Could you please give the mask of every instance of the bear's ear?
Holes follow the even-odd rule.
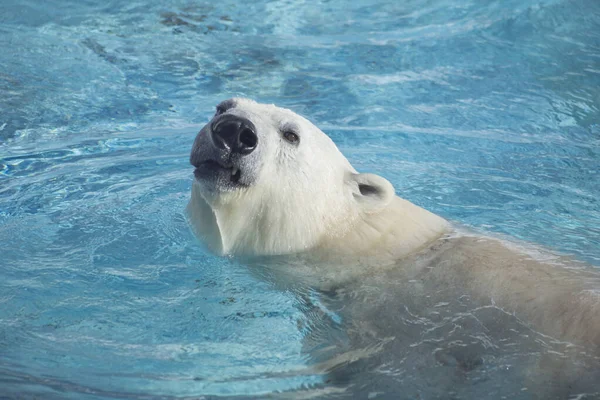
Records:
[[[374,174],[370,174],[351,174],[350,179],[352,186],[353,195],[356,201],[363,206],[366,212],[376,212],[384,208],[391,202],[395,195],[395,191],[391,183],[382,177]]]

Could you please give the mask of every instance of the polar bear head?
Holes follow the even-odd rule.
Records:
[[[213,118],[196,136],[189,161],[195,167],[191,201],[187,209],[193,228],[202,241],[215,253],[247,256],[287,254],[309,250],[329,239],[341,238],[352,228],[356,221],[387,206],[394,197],[394,189],[388,181],[376,175],[357,173],[328,136],[306,119],[289,110],[240,98],[234,98],[220,103]]]

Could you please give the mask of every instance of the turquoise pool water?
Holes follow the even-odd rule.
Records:
[[[2,0],[0,16],[0,398],[89,399],[209,398],[213,396],[259,396],[276,392],[291,395],[352,396],[333,390],[303,349],[313,313],[295,294],[275,289],[232,260],[213,257],[202,250],[190,232],[183,213],[192,178],[188,155],[195,134],[211,116],[216,103],[231,96],[243,96],[288,107],[308,117],[330,135],[359,171],[379,173],[391,181],[401,196],[477,231],[507,235],[571,255],[600,269],[600,3],[596,0],[492,1],[262,1],[258,2]],[[426,398],[445,398],[426,371],[416,374],[405,372],[397,393],[407,387]],[[492,393],[494,369],[469,371],[461,398]],[[536,398],[509,375],[503,382],[526,398]],[[376,384],[367,391],[376,396],[380,389]],[[484,361],[494,367],[493,356]]]

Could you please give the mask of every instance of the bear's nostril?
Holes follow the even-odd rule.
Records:
[[[244,128],[241,132],[239,138],[240,143],[244,146],[249,149],[253,149],[257,144],[257,137],[255,133],[250,129],[248,128]]]
[[[228,114],[224,114],[217,117],[213,120],[210,133],[213,144],[218,148],[242,155],[247,155],[254,151],[258,143],[258,137],[255,130],[254,124],[249,120],[243,117]]]

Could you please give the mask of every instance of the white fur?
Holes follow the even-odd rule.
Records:
[[[378,240],[387,231],[394,230],[400,254],[405,254],[440,235],[445,228],[445,222],[426,211],[396,197],[392,185],[383,178],[370,174],[358,174],[328,136],[307,120],[289,110],[244,99],[236,99],[235,113],[250,119],[260,132],[263,149],[263,160],[258,181],[250,187],[231,192],[211,193],[203,192],[201,183],[194,182],[188,213],[197,234],[214,253],[221,254],[252,256],[288,254],[323,248],[327,243],[340,251],[360,249],[360,253],[383,248]],[[288,143],[281,137],[280,129],[293,126],[300,136],[300,142],[297,147]],[[360,195],[358,184],[372,185],[378,188],[379,194],[368,196]],[[396,224],[390,224],[392,217]]]

